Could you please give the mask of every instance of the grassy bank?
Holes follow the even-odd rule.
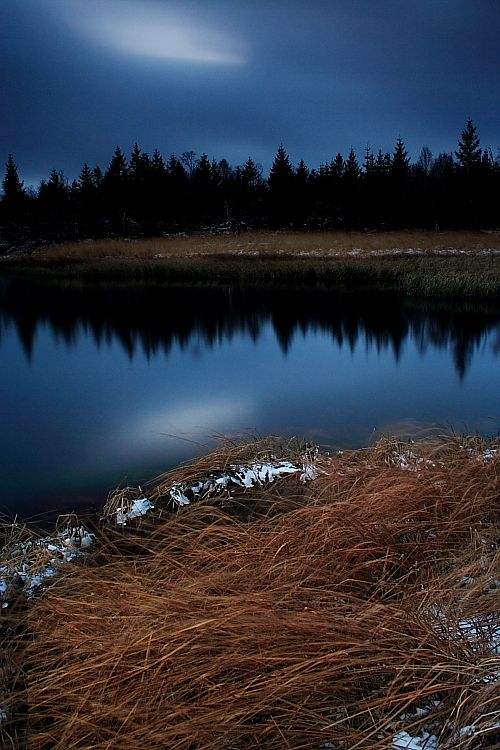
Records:
[[[228,448],[170,473],[141,490],[114,493],[107,504],[92,552],[74,562],[29,604],[2,610],[2,618],[10,618],[11,692],[2,731],[13,747],[44,748],[189,748],[193,750],[231,748],[426,748],[498,748],[498,659],[491,646],[498,637],[498,603],[500,550],[498,441],[441,439],[411,446],[387,439],[370,449],[317,457],[268,442]],[[140,518],[127,515],[144,493],[153,507]],[[285,474],[271,482],[271,466]]]
[[[494,296],[500,291],[500,237],[498,233],[467,232],[348,233],[344,232],[302,233],[276,233],[262,232],[226,236],[204,235],[142,240],[113,240],[56,245],[29,253],[17,253],[2,259],[0,273],[41,274],[63,279],[100,280],[118,280],[228,282],[234,281],[324,283],[346,285],[359,283],[400,290],[405,293],[432,296]]]

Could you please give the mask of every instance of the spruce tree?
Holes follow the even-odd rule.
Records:
[[[270,172],[268,180],[269,191],[269,204],[271,219],[275,226],[280,226],[293,222],[294,218],[295,180],[295,174],[287,153],[282,143],[276,153]]]
[[[0,207],[0,236],[2,240],[12,245],[23,244],[29,236],[30,210],[32,204],[24,188],[24,183],[19,177],[18,170],[12,155],[8,155],[5,174],[1,184]]]
[[[93,171],[93,177],[97,190],[101,187],[103,179],[103,174],[101,168],[97,164]]]
[[[480,140],[477,134],[477,129],[469,116],[466,126],[462,132],[457,151],[455,153],[461,168],[466,171],[471,171],[481,163],[481,153]]]
[[[342,178],[341,215],[344,225],[351,228],[358,225],[360,220],[360,180],[361,172],[354,149],[351,147],[347,158],[345,162]]]
[[[282,143],[277,150],[270,172],[268,182],[271,191],[279,191],[288,190],[293,183],[294,177],[294,171],[287,153]]]
[[[262,184],[262,178],[261,171],[255,163],[252,158],[249,157],[245,163],[241,171],[241,178],[244,183],[247,187],[256,187]]]
[[[376,166],[375,165],[375,158],[372,150],[368,144],[365,149],[365,156],[363,164],[363,167],[365,175],[372,174],[375,170]]]
[[[84,199],[94,195],[96,191],[95,175],[93,170],[90,169],[87,163],[84,163],[77,182],[77,189],[80,196]]]
[[[344,159],[340,151],[332,161],[329,168],[330,176],[336,181],[340,180],[344,173],[345,165]]]
[[[127,160],[120,147],[118,145],[115,149],[114,153],[104,177],[107,182],[121,182],[127,175],[128,169]]]
[[[398,181],[400,183],[407,180],[411,177],[410,160],[404,143],[402,139],[398,137],[392,159],[391,166],[391,174],[394,180]]]
[[[410,215],[413,208],[410,192],[412,176],[409,157],[406,148],[402,139],[398,137],[393,154],[390,166],[389,175],[389,200],[387,205],[391,224],[394,227],[407,226],[410,220]]]
[[[97,212],[97,185],[95,179],[95,173],[86,162],[83,166],[78,179],[75,183],[71,192],[74,203],[79,236],[87,237],[96,235],[95,217]]]
[[[159,150],[156,148],[153,152],[150,164],[151,170],[154,175],[163,177],[166,173],[166,166],[163,158]]]
[[[188,212],[190,204],[189,198],[190,186],[190,179],[183,164],[175,155],[171,155],[167,164],[167,174],[165,204],[165,211],[166,217],[171,229],[179,230],[180,228],[185,229],[189,221]]]
[[[12,154],[9,154],[6,166],[5,176],[2,181],[3,202],[11,207],[15,207],[24,201],[27,197],[24,187],[24,182],[20,179],[17,166],[14,161]]]
[[[40,215],[45,227],[46,236],[56,242],[75,237],[75,220],[70,191],[67,180],[63,172],[53,169],[47,182],[41,181],[38,193],[38,206],[41,210]]]
[[[112,223],[112,228],[117,232],[122,234],[127,232],[128,195],[128,165],[127,160],[120,147],[117,146],[102,181],[101,194],[103,198],[105,212]]]
[[[344,182],[350,186],[356,186],[359,180],[361,172],[354,149],[351,147],[346,161],[344,167],[343,178]]]
[[[459,221],[463,226],[481,226],[483,214],[483,205],[486,197],[483,193],[484,187],[484,181],[481,166],[482,151],[476,127],[469,116],[466,126],[462,132],[457,151],[455,152],[458,162],[458,173],[456,181],[457,189],[457,205]]]

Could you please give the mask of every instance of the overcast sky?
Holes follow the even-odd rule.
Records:
[[[237,165],[251,156],[267,171],[281,142],[295,164],[302,158],[313,168],[354,147],[361,162],[366,145],[392,151],[399,135],[415,159],[424,143],[435,153],[454,150],[469,114],[477,126],[482,145],[491,147],[495,156],[500,145],[500,0],[181,0],[0,0],[1,79],[0,159],[4,164],[11,151],[26,182],[36,182],[53,168],[62,169],[70,179],[77,176],[84,162],[106,168],[117,143],[128,153],[135,141],[150,154],[157,146],[165,157],[191,150]]]

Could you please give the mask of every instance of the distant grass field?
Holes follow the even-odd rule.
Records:
[[[195,235],[133,240],[115,239],[62,244],[2,257],[0,264],[0,274],[21,273],[71,280],[112,282],[125,280],[191,283],[237,283],[325,283],[335,285],[359,284],[393,289],[410,294],[430,296],[497,296],[500,291],[500,232],[336,232],[250,232],[237,235]]]
[[[48,260],[67,259],[85,261],[114,258],[146,259],[175,258],[219,255],[244,256],[268,256],[283,255],[321,257],[350,257],[354,255],[369,256],[382,253],[408,251],[451,254],[455,251],[465,251],[475,254],[487,250],[500,250],[500,232],[450,232],[356,232],[332,231],[328,232],[250,232],[228,235],[187,235],[133,240],[113,239],[54,245],[36,252],[36,257]]]

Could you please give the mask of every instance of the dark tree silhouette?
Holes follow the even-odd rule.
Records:
[[[457,151],[455,153],[460,166],[463,170],[470,171],[479,166],[481,162],[481,155],[480,140],[477,134],[477,129],[469,116],[466,126],[462,132]]]
[[[295,173],[287,153],[282,143],[276,153],[270,172],[268,180],[269,190],[269,205],[271,221],[275,226],[281,226],[289,224],[294,218],[293,204],[295,197]]]
[[[233,168],[226,159],[214,160],[204,153],[199,159],[194,151],[185,151],[180,158],[172,155],[166,164],[157,148],[151,157],[135,143],[128,161],[118,145],[104,174],[98,165],[92,170],[86,162],[69,189],[63,174],[55,170],[41,182],[38,192],[26,190],[12,156],[8,157],[0,202],[0,242],[2,247],[88,237],[147,236],[183,231],[240,231],[243,226],[250,228],[285,227],[314,229],[343,227],[380,229],[401,227],[488,228],[500,226],[500,155],[495,159],[490,149],[482,148],[473,120],[469,118],[459,140],[455,154],[443,153],[434,158],[426,145],[412,166],[404,141],[399,137],[392,154],[366,148],[362,167],[352,147],[345,158],[340,152],[328,163],[312,169],[301,159],[295,170],[283,145],[278,148],[267,180],[250,156],[243,165]]]
[[[399,137],[396,143],[390,166],[390,191],[391,225],[395,227],[406,226],[411,222],[411,210],[412,206],[410,189],[412,177],[409,157],[403,140]]]
[[[341,178],[343,191],[342,200],[342,213],[345,226],[351,228],[359,225],[360,217],[360,207],[361,171],[354,149],[351,147],[346,161],[345,161],[343,173]]]
[[[31,201],[24,187],[24,182],[20,179],[17,166],[14,161],[13,156],[9,154],[6,165],[5,175],[1,184],[2,194],[0,202],[0,240],[12,246],[22,243],[28,230],[26,225],[32,221],[31,212]]]
[[[489,164],[482,164],[482,153],[476,127],[469,116],[466,126],[462,132],[455,155],[458,161],[458,177],[457,184],[458,202],[463,225],[476,226],[480,224],[483,217],[485,202],[487,197],[484,193],[484,179],[490,167]]]
[[[119,146],[117,146],[107,169],[104,174],[100,191],[102,196],[103,208],[108,220],[110,232],[127,234],[130,228],[127,218],[128,170],[128,165],[126,157]]]
[[[6,166],[5,175],[2,181],[2,201],[12,207],[16,207],[25,202],[27,197],[24,187],[24,182],[20,179],[17,166],[14,161],[12,154],[9,154]]]

